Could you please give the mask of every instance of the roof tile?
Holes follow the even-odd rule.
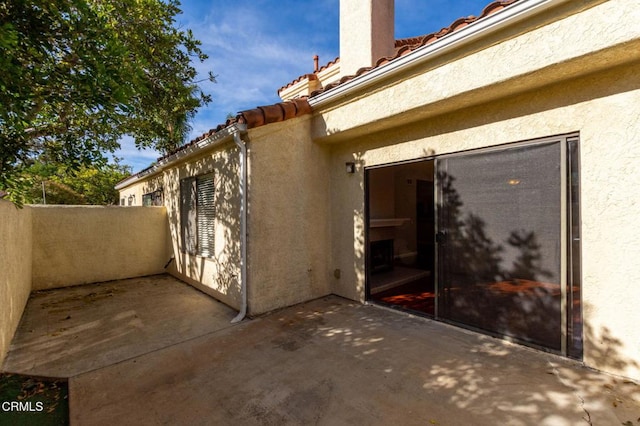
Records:
[[[375,68],[383,66],[402,56],[406,55],[419,48],[432,43],[445,36],[451,33],[459,30],[471,24],[511,5],[520,0],[499,0],[491,3],[485,7],[479,16],[471,16],[455,20],[451,25],[436,32],[416,37],[395,40],[395,52],[392,56],[380,58],[373,67],[367,67],[361,68],[353,75],[342,77],[339,82],[326,85],[324,88],[315,91],[310,94],[309,99],[334,88]]]
[[[239,112],[236,117],[228,119],[225,123],[221,124],[197,137],[180,147],[159,158],[158,161],[162,160],[187,148],[208,137],[212,136],[216,133],[234,124],[246,124],[247,128],[256,128],[268,124],[287,120],[305,115],[311,113],[311,108],[306,98],[299,98],[282,102],[271,105],[263,106]]]
[[[279,88],[277,92],[279,93],[288,88],[293,86],[306,78],[310,80],[315,80],[319,77],[316,75],[336,64],[339,62],[339,57],[338,57],[324,65],[317,70],[312,73],[308,74],[304,74],[298,77],[291,82]]]
[[[263,106],[239,112],[236,116],[208,131],[162,157],[158,161],[165,159],[234,124],[246,124],[249,129],[302,116],[311,113],[311,107],[308,102],[307,98],[297,98],[271,105]],[[421,36],[395,40],[395,46],[396,50],[393,56],[380,58],[374,66],[360,68],[355,75],[345,76],[338,81],[328,84],[323,89],[312,92],[310,98],[332,89],[374,69],[385,65],[400,57],[405,55],[421,47],[434,42],[442,37],[509,6],[520,0],[499,0],[491,3],[484,8],[480,16],[471,16],[454,21],[451,25],[436,32]],[[339,62],[339,57],[310,74],[304,74],[292,82],[280,88],[279,92],[294,85],[305,78],[312,80],[317,78],[317,74]],[[145,171],[149,170],[154,166],[150,166],[135,175],[142,175]]]

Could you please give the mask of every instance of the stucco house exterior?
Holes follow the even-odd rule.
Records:
[[[587,366],[640,380],[640,287],[636,282],[640,274],[640,170],[635,163],[640,157],[640,0],[506,0],[490,3],[479,16],[460,19],[440,31],[411,39],[393,40],[393,0],[342,1],[341,9],[340,57],[280,88],[281,103],[244,111],[118,185],[123,205],[161,204],[166,207],[174,258],[166,270],[240,311],[238,319],[330,294],[390,306],[583,361]]]

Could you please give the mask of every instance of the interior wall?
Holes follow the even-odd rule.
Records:
[[[405,220],[401,225],[390,227],[370,227],[369,241],[376,241],[384,239],[394,239],[394,255],[402,261],[411,263],[417,252],[416,193],[418,180],[433,180],[429,172],[430,162],[421,162],[393,165],[372,169],[369,173],[368,191],[369,197],[369,216],[371,220],[392,218]]]
[[[334,293],[356,300],[364,300],[364,167],[385,164],[579,131],[581,148],[582,241],[584,338],[584,361],[589,366],[629,377],[640,378],[640,361],[637,355],[640,348],[640,329],[633,326],[640,318],[634,301],[640,299],[640,289],[632,278],[640,275],[640,234],[636,225],[640,207],[629,194],[636,193],[640,175],[634,159],[640,158],[640,145],[636,142],[640,129],[640,64],[635,63],[548,86],[542,89],[515,95],[475,107],[465,108],[427,120],[422,120],[332,145],[332,211],[333,267],[343,270],[341,278],[334,280]],[[337,169],[348,161],[357,161],[357,173],[347,177]]]
[[[11,341],[18,326],[31,291],[32,271],[32,241],[31,208],[27,206],[21,209],[16,208],[11,202],[0,199],[0,258],[2,262],[0,269],[0,364],[1,366],[9,348]]]
[[[393,169],[385,168],[379,168],[371,171],[369,175],[369,207],[370,209],[369,214],[372,219],[396,218],[395,205],[395,175]]]
[[[407,256],[414,257],[417,253],[417,188],[419,180],[432,180],[432,176],[429,175],[429,167],[433,164],[430,162],[418,162],[401,165],[395,169],[395,194],[396,216],[400,218],[406,218],[410,219],[396,230],[396,243],[394,247],[396,256]]]

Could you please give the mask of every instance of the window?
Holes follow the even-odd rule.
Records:
[[[157,190],[149,193],[144,194],[142,198],[143,206],[163,206],[163,192],[161,188]]]
[[[126,203],[125,198],[121,198],[120,203],[121,206],[125,206]]]
[[[209,257],[214,255],[215,231],[215,198],[214,173],[183,179],[181,183],[181,230],[182,248],[186,253]]]

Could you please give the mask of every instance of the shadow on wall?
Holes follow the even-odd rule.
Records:
[[[234,147],[221,150],[179,168],[172,169],[165,174],[165,201],[171,226],[171,235],[175,260],[174,270],[178,276],[233,307],[238,307],[240,303],[241,231],[241,215],[240,206],[241,202],[239,168],[239,150]],[[214,214],[215,218],[213,229],[208,226],[199,230],[208,232],[210,238],[214,238],[213,254],[205,257],[188,254],[184,249],[182,236],[181,187],[181,178],[204,175],[209,173],[214,173]]]
[[[536,230],[511,229],[498,225],[501,212],[486,217],[464,208],[465,204],[454,183],[457,179],[448,173],[440,172],[438,178],[442,194],[439,212],[439,226],[442,234],[439,250],[441,281],[438,286],[441,296],[439,305],[441,317],[527,341],[560,351],[561,302],[560,265],[554,265],[555,273],[545,268],[545,262],[555,258],[556,250],[543,250]],[[554,243],[561,244],[558,235]]]
[[[272,342],[287,350],[299,351],[312,342],[315,351],[327,351],[317,356],[333,366],[332,374],[326,378],[334,388],[348,386],[354,399],[344,400],[340,404],[351,405],[354,413],[360,411],[382,423],[393,423],[408,416],[417,424],[457,424],[455,420],[465,418],[465,423],[477,425],[518,424],[534,424],[538,425],[613,424],[636,425],[640,414],[640,386],[632,381],[608,375],[586,368],[574,361],[431,321],[365,306],[351,305],[346,311],[343,303],[337,303],[325,310],[299,311],[296,319],[280,318],[281,326],[292,332],[293,340]],[[623,358],[621,341],[610,337],[609,330],[603,329],[598,331],[607,349],[595,355],[604,370],[638,368],[637,362]],[[352,369],[347,384],[341,383],[343,375],[334,373],[340,368]],[[324,370],[319,370],[315,380],[321,381]],[[333,363],[331,358],[340,353],[340,362]],[[587,339],[594,338],[592,330],[587,330]]]
[[[366,228],[367,224],[365,198],[363,197],[358,203],[357,207],[353,209],[353,233],[354,262],[353,266],[356,273],[356,290],[358,295],[363,295],[362,300],[366,297],[365,291],[366,269]],[[356,170],[358,181],[359,189],[361,194],[365,194],[366,178],[366,174],[364,168],[366,163],[362,152],[353,153],[353,161],[355,164]]]
[[[360,196],[348,200],[349,204],[354,206],[352,210],[352,226],[348,229],[352,232],[340,234],[342,238],[350,238],[353,242],[353,270],[355,271],[356,295],[350,297],[357,299],[364,300],[366,296],[365,291],[365,285],[367,262],[367,238],[366,240],[368,207],[365,205],[368,199],[366,184],[367,177],[365,168],[367,164],[366,156],[368,151],[363,149],[352,153],[350,161],[354,162],[356,170],[353,177],[358,179],[358,184]],[[428,158],[434,155],[434,150],[423,150],[422,158]],[[382,144],[370,149],[375,149],[379,147],[384,147],[387,145]],[[345,290],[336,292],[338,294],[343,294]],[[337,218],[336,221],[342,221],[342,218]],[[353,194],[355,190],[348,193]]]

